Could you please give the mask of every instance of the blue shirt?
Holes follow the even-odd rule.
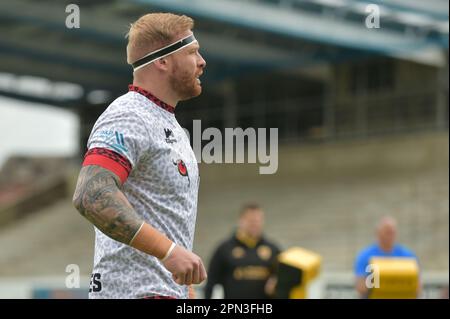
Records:
[[[369,272],[366,272],[366,268],[370,261],[371,257],[403,257],[408,258],[408,257],[417,259],[416,255],[411,251],[405,247],[398,245],[394,245],[392,251],[388,253],[382,250],[377,244],[373,244],[361,251],[361,252],[357,257],[355,262],[354,269],[356,276],[363,277],[369,275]]]

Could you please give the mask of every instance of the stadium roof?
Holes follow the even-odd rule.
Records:
[[[131,79],[131,68],[126,64],[125,51],[127,25],[146,12],[169,11],[189,14],[196,19],[196,35],[202,47],[202,53],[208,61],[206,76],[209,83],[249,72],[270,69],[299,68],[320,63],[336,62],[374,54],[410,59],[428,64],[439,65],[443,63],[443,50],[448,50],[448,2],[439,0],[421,1],[382,0],[369,2],[378,6],[381,20],[379,29],[368,29],[365,25],[368,1],[352,0],[276,0],[245,1],[229,0],[159,0],[93,1],[83,0],[77,1],[81,12],[80,29],[68,29],[65,24],[66,16],[66,7],[72,1],[30,0],[15,0],[0,3],[0,72],[0,94],[16,97],[43,100],[48,95],[56,104],[77,103],[81,100],[100,100],[110,92],[123,91],[125,86]],[[35,94],[29,97],[29,83],[34,83]]]

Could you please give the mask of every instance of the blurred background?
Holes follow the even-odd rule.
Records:
[[[374,241],[374,226],[382,215],[393,215],[399,222],[399,241],[413,250],[419,258],[424,283],[423,298],[439,298],[444,287],[448,286],[449,256],[449,216],[448,53],[449,9],[447,0],[188,0],[107,0],[49,1],[17,0],[0,2],[0,214],[0,298],[85,298],[93,261],[94,229],[72,206],[71,199],[90,131],[96,119],[115,98],[125,93],[132,80],[131,68],[126,64],[126,34],[128,25],[144,13],[164,11],[187,14],[196,20],[195,33],[208,66],[202,79],[203,93],[200,97],[183,103],[177,109],[177,117],[183,128],[192,129],[192,119],[200,119],[203,127],[279,128],[278,172],[272,175],[259,175],[258,164],[200,164],[201,182],[194,249],[207,264],[216,245],[232,233],[241,204],[250,200],[260,203],[266,212],[266,235],[284,248],[299,246],[316,252],[324,258],[315,296],[322,298],[354,298],[352,265],[359,250]],[[66,5],[76,3],[80,9],[80,28],[66,28]],[[78,265],[81,277],[80,289],[66,289],[67,265]],[[366,22],[369,4],[377,4],[380,16],[379,28],[368,28]]]

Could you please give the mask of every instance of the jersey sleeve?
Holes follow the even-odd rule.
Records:
[[[272,250],[271,265],[270,269],[271,275],[277,274],[279,262],[278,261],[278,257],[281,252],[281,250],[279,246],[277,244],[273,243],[271,245]]]
[[[143,121],[138,115],[133,112],[124,110],[120,112],[118,111],[104,113],[95,124],[87,143],[88,150],[84,159],[83,166],[90,165],[97,165],[109,170],[116,174],[120,178],[123,183],[148,147],[149,136]]]

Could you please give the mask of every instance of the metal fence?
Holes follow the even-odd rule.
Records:
[[[448,91],[438,93],[434,91],[424,91],[422,92],[384,93],[357,95],[351,98],[334,101],[319,97],[276,100],[270,102],[263,100],[241,105],[204,105],[194,109],[184,108],[178,113],[180,122],[187,130],[192,130],[192,119],[202,119],[202,127],[216,127],[223,132],[226,127],[256,128],[269,127],[278,128],[280,142],[294,141],[311,142],[317,142],[350,138],[364,138],[372,136],[401,133],[436,130],[448,130]]]

